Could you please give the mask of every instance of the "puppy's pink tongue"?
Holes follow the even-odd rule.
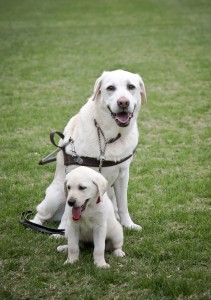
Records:
[[[73,207],[72,210],[72,217],[74,221],[78,221],[81,217],[81,212],[82,208],[80,207]]]

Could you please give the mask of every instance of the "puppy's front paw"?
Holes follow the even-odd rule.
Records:
[[[68,245],[61,245],[57,247],[57,252],[63,253],[67,252],[68,248]]]
[[[125,256],[125,252],[120,249],[117,249],[113,251],[113,254],[118,257],[124,257]]]
[[[49,237],[52,239],[58,239],[63,238],[65,237],[59,234],[53,234]]]
[[[74,262],[78,261],[78,258],[74,257],[68,257],[66,261],[65,260],[64,265],[76,263]]]

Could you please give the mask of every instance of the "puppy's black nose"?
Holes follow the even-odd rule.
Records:
[[[71,207],[73,207],[75,205],[76,201],[75,199],[69,199],[68,201],[68,205]]]

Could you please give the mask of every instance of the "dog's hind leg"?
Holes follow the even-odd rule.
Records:
[[[44,199],[37,207],[37,214],[36,214],[34,219],[32,220],[33,222],[41,225],[42,224],[46,221],[51,220],[56,221],[60,221],[63,214],[66,202],[66,201],[63,189],[63,184],[61,184],[53,182],[47,189],[46,191],[46,195]]]
[[[66,202],[64,191],[64,182],[65,174],[63,160],[63,155],[61,150],[57,155],[57,164],[56,169],[55,176],[53,181],[47,189],[46,191],[46,195],[44,199],[37,207],[37,213],[32,221],[33,222],[41,225],[46,221],[51,220],[60,221],[63,214]]]

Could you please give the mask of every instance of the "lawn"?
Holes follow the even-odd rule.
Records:
[[[0,299],[141,299],[211,299],[210,229],[211,197],[210,181],[211,107],[210,103],[211,19],[211,2],[207,0],[77,0],[35,0],[0,0],[0,126],[1,130],[0,221]],[[56,248],[62,241],[23,228],[19,223],[20,212],[27,209],[35,210],[36,205],[43,199],[45,190],[53,178],[55,164],[39,166],[38,161],[54,149],[49,140],[49,132],[54,129],[62,131],[70,117],[75,114],[91,94],[95,80],[103,70],[112,70],[119,68],[138,73],[144,78],[149,103],[143,107],[138,121],[140,136],[139,145],[131,165],[129,191],[129,208],[134,221],[142,225],[142,232],[124,230],[124,249],[127,257],[120,259],[106,253],[106,259],[111,264],[111,269],[99,270],[92,263],[92,249],[85,249],[81,254],[80,261],[72,266],[63,266],[66,255],[57,253]]]

